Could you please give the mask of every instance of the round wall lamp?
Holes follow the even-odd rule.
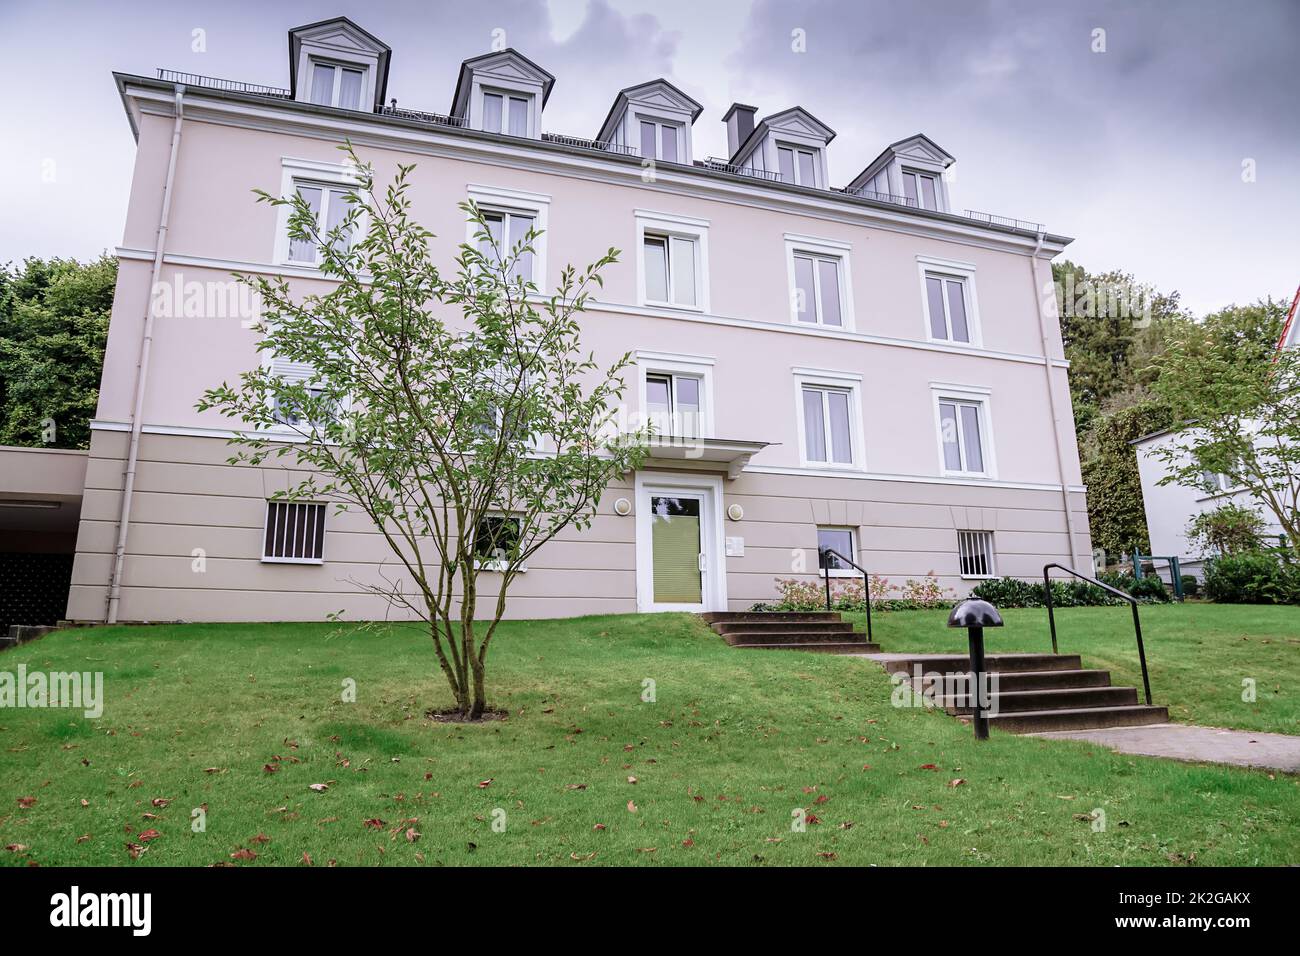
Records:
[[[728,506],[727,513],[729,518],[734,521],[740,521],[744,516],[744,511],[740,504],[734,503]]]
[[[613,507],[616,514],[620,516],[627,516],[632,510],[631,502],[626,497],[619,497],[614,503]]]

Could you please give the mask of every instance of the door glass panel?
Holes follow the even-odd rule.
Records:
[[[701,502],[696,498],[685,497],[651,496],[653,599],[656,603],[702,604],[702,577],[699,567],[701,548],[700,526]]]

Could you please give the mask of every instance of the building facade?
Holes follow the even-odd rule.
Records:
[[[228,465],[230,421],[194,407],[202,392],[264,361],[231,272],[283,276],[299,291],[328,291],[311,248],[288,241],[284,212],[254,199],[252,189],[307,198],[327,226],[352,178],[337,146],[348,138],[382,183],[410,163],[415,217],[435,233],[434,254],[448,271],[469,232],[458,203],[474,198],[506,237],[543,230],[529,268],[539,290],[553,289],[564,265],[594,262],[610,245],[624,251],[582,319],[583,344],[607,364],[630,349],[636,362],[627,391],[631,413],[663,415],[683,442],[658,443],[642,468],[611,485],[590,528],[547,544],[512,587],[512,618],[678,609],[742,609],[773,596],[776,578],[817,577],[817,546],[830,545],[895,584],[931,573],[958,595],[990,575],[1038,576],[1046,561],[1088,567],[1091,546],[1049,261],[1071,241],[1035,224],[951,209],[946,173],[954,158],[922,134],[891,144],[844,188],[831,185],[827,157],[834,130],[798,106],[763,117],[741,103],[725,114],[730,156],[696,160],[690,135],[701,105],[661,79],[620,91],[593,139],[544,132],[544,107],[557,79],[513,49],[464,61],[446,115],[398,108],[386,89],[390,48],[343,17],[289,31],[290,88],[282,90],[161,71],[157,77],[115,75],[138,147],[99,405],[87,467],[68,617],[78,620],[310,620],[343,608],[351,619],[386,617],[390,609],[352,582],[378,582],[392,566],[381,537],[360,516],[268,502],[293,477],[273,461],[260,468]]]

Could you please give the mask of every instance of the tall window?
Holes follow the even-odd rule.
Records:
[[[640,139],[640,152],[643,157],[672,162],[679,162],[679,127],[672,124],[642,119],[639,123]]]
[[[777,146],[778,166],[781,180],[785,182],[814,187],[818,185],[816,171],[816,150],[787,146]]]
[[[503,262],[510,258],[516,246],[525,241],[530,230],[534,227],[535,219],[532,215],[504,210],[483,210],[483,217],[487,227],[487,236],[480,238],[480,252],[491,261]],[[510,269],[509,278],[513,280],[519,279],[526,283],[534,281],[533,251],[524,250],[515,260]]]
[[[841,261],[835,257],[796,252],[794,256],[795,312],[798,321],[836,327],[843,327],[841,276]]]
[[[263,561],[279,563],[322,563],[326,511],[327,505],[323,503],[308,503],[268,501],[265,519]]]
[[[530,98],[486,91],[483,96],[483,130],[493,132],[523,137],[528,136],[528,124],[530,104]]]
[[[317,227],[323,239],[341,226],[349,210],[346,196],[350,190],[343,187],[309,183],[295,183],[296,193],[306,202],[316,219]],[[321,251],[313,239],[296,239],[290,238],[288,256],[291,262],[297,264],[314,265],[318,263]],[[345,245],[351,242],[352,236],[350,232],[342,236]]]
[[[846,573],[851,574],[855,573],[850,565],[834,554],[828,554],[824,549],[831,549],[846,558],[855,559],[853,533],[850,529],[840,528],[818,528],[819,568],[823,571],[829,571],[831,576]]]
[[[968,315],[967,280],[963,277],[925,272],[926,299],[931,339],[968,343],[972,340]]]
[[[961,530],[957,531],[960,575],[965,578],[980,577],[991,577],[995,575],[994,566],[993,532],[984,531]]]
[[[902,178],[905,195],[910,204],[922,209],[939,210],[937,175],[922,173],[914,170],[902,169]]]
[[[950,399],[939,399],[939,412],[944,469],[949,472],[967,474],[984,474],[986,470],[983,425],[983,405],[979,402]]]
[[[703,382],[698,376],[657,373],[648,373],[646,377],[646,413],[656,435],[692,438],[702,437]]]
[[[1231,475],[1204,470],[1201,475],[1203,487],[1208,494],[1213,495],[1232,491],[1236,484]]]
[[[854,463],[850,402],[852,391],[845,389],[805,385],[800,388],[804,423],[805,457],[809,463],[850,464]]]
[[[312,62],[311,102],[320,105],[331,106],[355,110],[360,109],[365,70],[326,63]]]
[[[645,294],[647,302],[677,306],[696,307],[699,302],[697,282],[697,244],[694,239],[680,236],[657,235],[646,233],[643,243]]]

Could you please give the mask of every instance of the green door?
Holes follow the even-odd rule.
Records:
[[[653,601],[657,604],[699,605],[703,603],[701,560],[701,497],[688,495],[652,495],[650,499],[651,517]]]

